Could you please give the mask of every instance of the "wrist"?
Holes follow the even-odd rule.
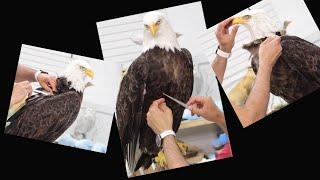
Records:
[[[42,74],[49,74],[47,72],[40,70],[39,70],[35,72],[34,77],[35,81],[38,82],[39,82],[39,78],[41,75]]]
[[[224,51],[226,50],[222,50],[220,46],[218,46],[215,52],[216,54],[217,55],[222,58],[224,59],[228,59],[231,55],[231,53],[229,52]]]
[[[175,136],[173,135],[169,135],[165,137],[164,137],[162,141],[163,141],[163,146],[164,146],[169,143],[172,142],[176,141],[175,140]]]
[[[258,72],[262,72],[266,73],[271,74],[273,66],[271,65],[261,63],[258,69]]]
[[[230,47],[223,45],[219,45],[219,49],[227,53],[231,53],[232,47]]]
[[[163,145],[163,140],[169,136],[176,136],[175,132],[171,130],[166,130],[162,132],[156,136],[156,143],[158,147],[164,146]]]

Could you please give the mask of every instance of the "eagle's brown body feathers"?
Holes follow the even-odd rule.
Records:
[[[271,93],[282,98],[289,103],[291,103],[316,90],[320,88],[320,48],[317,46],[296,36],[282,36],[281,39],[282,51],[281,55],[274,66],[272,71],[271,80]],[[261,39],[244,46],[244,49],[246,49],[252,54],[251,59],[251,64],[255,73],[257,73],[259,66],[259,59],[258,54],[260,43],[265,39]]]
[[[53,142],[67,130],[76,119],[79,112],[82,100],[82,93],[79,93],[74,90],[69,88],[70,84],[65,78],[57,78],[57,92],[53,95],[47,95],[47,96],[40,94],[34,95],[28,98],[26,105],[15,114],[8,120],[11,124],[5,129],[5,133],[18,136],[34,139],[50,142]]]
[[[117,121],[122,147],[130,169],[135,170],[141,167],[148,168],[152,162],[152,158],[161,150],[155,144],[156,134],[148,126],[146,120],[146,114],[152,102],[157,99],[164,97],[162,93],[165,93],[178,99],[184,102],[188,101],[192,93],[193,85],[193,67],[191,54],[185,48],[180,51],[176,50],[175,52],[169,51],[156,47],[142,54],[132,63],[122,81],[117,101],[116,109]],[[171,100],[166,99],[167,106],[172,110],[174,119],[173,124],[173,130],[176,132],[179,128],[183,113],[184,108]],[[139,160],[135,165],[136,150],[137,146],[143,153]]]

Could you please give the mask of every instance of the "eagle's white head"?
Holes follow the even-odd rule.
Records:
[[[72,61],[71,62],[67,67],[63,73],[63,76],[66,77],[67,81],[71,82],[70,88],[74,88],[77,92],[83,92],[85,88],[92,85],[91,82],[94,75],[94,73],[89,63],[81,59],[77,59]]]
[[[167,51],[172,50],[174,53],[175,49],[180,50],[181,50],[177,40],[177,35],[173,30],[166,18],[164,14],[158,11],[153,11],[145,14],[143,21],[144,28],[143,35],[143,52],[145,52],[150,49],[152,49],[156,46],[157,46],[164,49]]]
[[[255,40],[271,36],[272,35],[279,30],[275,23],[272,19],[268,17],[264,10],[260,9],[253,9],[255,10],[250,10],[234,17],[232,23],[233,24],[241,24],[245,26],[250,32],[253,41],[254,40]]]

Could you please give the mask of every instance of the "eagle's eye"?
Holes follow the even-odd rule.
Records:
[[[161,22],[160,18],[156,23],[156,25],[159,25]]]
[[[243,18],[247,20],[251,18],[251,15],[247,15],[243,16]]]
[[[86,69],[85,67],[81,66],[80,65],[80,70],[83,71],[87,70]]]
[[[145,28],[148,29],[149,29],[149,26],[148,25],[144,25]]]

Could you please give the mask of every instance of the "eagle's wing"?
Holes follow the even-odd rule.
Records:
[[[192,56],[190,52],[185,48],[183,48],[181,49],[183,54],[187,57],[188,63],[192,69],[193,71],[193,65]]]
[[[65,132],[75,120],[77,116],[80,109],[82,99],[81,95],[74,91],[70,91],[65,93],[51,96],[39,96],[32,99],[19,111],[15,114],[8,120],[12,123],[5,129],[5,133],[33,139],[41,140],[49,142],[53,142],[61,135]]]
[[[138,145],[140,130],[140,125],[142,120],[141,116],[144,99],[145,83],[147,76],[147,70],[144,55],[141,55],[131,64],[128,70],[121,83],[120,89],[117,100],[116,109],[116,119],[123,150],[125,158],[128,162],[127,162],[130,170],[133,171],[136,163],[136,150],[139,146]]]
[[[295,70],[300,73],[300,74],[310,81],[316,82],[316,83],[320,85],[320,47],[317,46],[307,41],[295,36],[283,36],[281,39],[281,43],[283,48],[281,57],[285,60],[289,67]]]

